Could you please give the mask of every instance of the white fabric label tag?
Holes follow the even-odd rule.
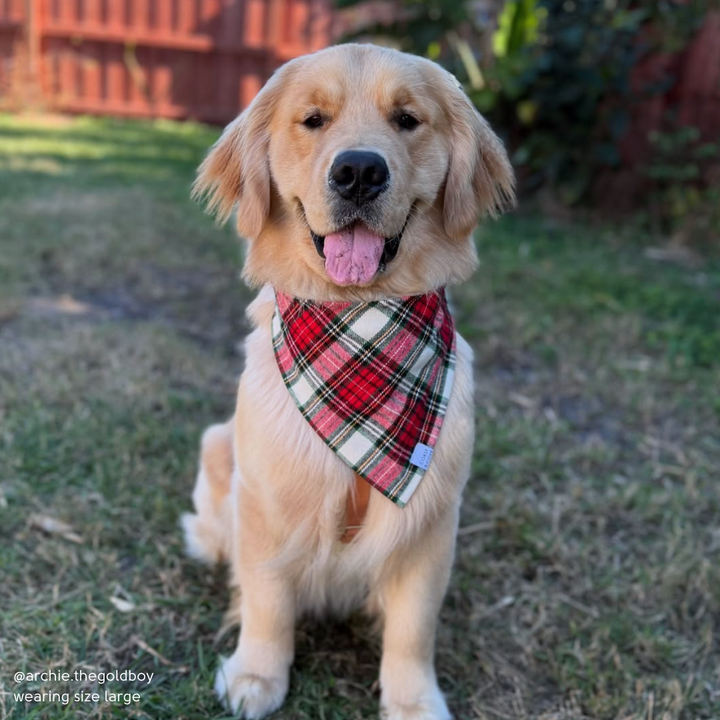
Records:
[[[418,443],[415,447],[409,462],[424,470],[426,470],[431,460],[433,453],[433,448],[430,447],[422,443]]]

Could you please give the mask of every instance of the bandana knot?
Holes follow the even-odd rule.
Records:
[[[409,501],[429,464],[446,412],[453,381],[455,362],[455,332],[444,289],[423,295],[366,302],[315,302],[300,300],[276,291],[276,306],[272,321],[273,348],[283,381],[304,418],[331,449],[358,474],[401,508]]]

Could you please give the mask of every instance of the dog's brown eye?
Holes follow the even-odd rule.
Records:
[[[324,123],[323,117],[318,113],[317,113],[310,116],[303,121],[303,124],[307,127],[312,129],[321,127]]]
[[[412,130],[419,125],[419,120],[413,116],[407,113],[401,113],[396,117],[396,121],[400,129],[407,130]]]

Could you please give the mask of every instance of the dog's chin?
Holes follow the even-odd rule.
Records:
[[[412,207],[399,232],[389,235],[372,227],[360,218],[354,219],[342,227],[324,235],[315,232],[307,222],[310,237],[318,254],[324,261],[325,274],[333,284],[344,287],[351,286],[364,287],[370,285],[380,276],[385,273],[389,264],[395,259],[412,211]]]

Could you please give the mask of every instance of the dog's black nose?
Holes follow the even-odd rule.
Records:
[[[354,200],[359,204],[373,200],[387,187],[389,176],[389,171],[385,160],[378,154],[374,152],[358,150],[350,150],[339,153],[336,157],[330,170],[330,184],[341,197],[350,200]]]

